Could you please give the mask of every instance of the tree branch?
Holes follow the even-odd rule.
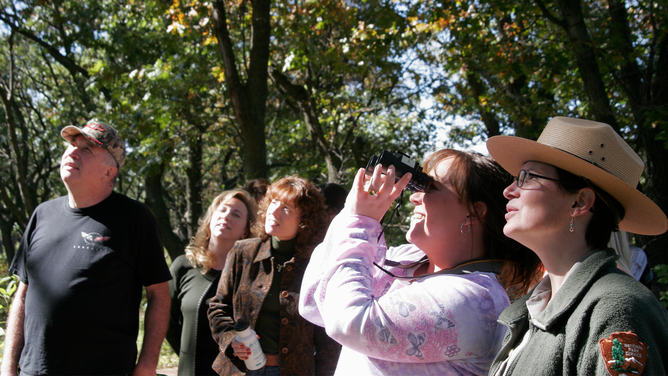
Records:
[[[564,19],[560,19],[552,14],[548,8],[545,5],[542,0],[535,0],[536,5],[538,6],[544,16],[545,17],[550,21],[556,25],[564,29],[567,29],[567,25],[565,20]]]

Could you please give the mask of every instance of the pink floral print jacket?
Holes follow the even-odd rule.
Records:
[[[349,215],[344,212],[335,218],[330,226],[324,242],[315,249],[303,279],[298,310],[303,317],[317,325],[325,327],[328,334],[343,345],[335,375],[363,374],[377,375],[487,375],[491,363],[500,348],[506,329],[496,321],[498,316],[510,303],[505,291],[493,273],[476,273],[461,275],[432,274],[411,280],[394,278],[373,265],[374,262],[397,276],[412,276],[413,269],[385,266],[386,258],[405,265],[423,258],[424,253],[411,243],[387,250],[383,238],[377,242],[382,226],[374,219],[362,216]]]

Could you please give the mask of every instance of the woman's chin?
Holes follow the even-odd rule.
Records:
[[[416,245],[417,245],[416,242],[419,242],[419,238],[418,233],[415,228],[413,224],[412,223],[410,228],[406,234],[406,240],[410,243]]]
[[[275,226],[267,225],[265,225],[265,233],[272,236],[276,234],[277,231],[276,230]]]
[[[504,235],[514,240],[513,235],[515,235],[515,230],[513,226],[506,223],[507,224],[503,227],[503,231]]]

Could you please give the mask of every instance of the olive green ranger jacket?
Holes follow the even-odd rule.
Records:
[[[570,275],[542,312],[529,321],[526,303],[532,293],[521,298],[502,312],[498,321],[508,327],[501,350],[495,359],[490,370],[490,375],[603,375],[628,373],[638,375],[641,370],[646,375],[666,375],[668,370],[668,314],[651,292],[632,277],[617,269],[616,264],[617,256],[612,248],[595,252],[583,261]],[[522,343],[526,334],[528,338],[518,351],[511,352]],[[634,334],[615,334],[629,331]],[[509,357],[513,361],[503,364]]]

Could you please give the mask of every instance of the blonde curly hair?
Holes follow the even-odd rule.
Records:
[[[211,220],[216,209],[222,204],[224,204],[235,198],[243,202],[247,209],[246,238],[254,237],[253,227],[257,221],[257,206],[254,200],[249,193],[243,190],[236,189],[223,192],[215,197],[205,213],[198,222],[199,226],[195,236],[191,239],[190,243],[185,250],[186,257],[193,267],[198,267],[201,273],[205,274],[216,264],[216,260],[212,253],[208,250],[209,240],[211,236],[210,227]]]

